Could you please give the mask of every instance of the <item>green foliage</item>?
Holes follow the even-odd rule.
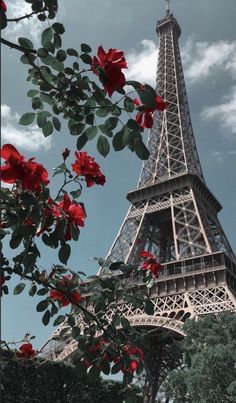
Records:
[[[1,401],[9,403],[21,403],[42,402],[49,403],[53,402],[62,403],[77,403],[81,402],[86,403],[105,403],[124,403],[125,387],[120,382],[106,381],[102,380],[98,377],[97,379],[86,377],[81,378],[81,374],[75,365],[58,362],[48,361],[38,358],[34,360],[20,359],[16,359],[13,354],[5,350],[1,350]],[[134,400],[134,402],[140,402],[140,400]]]
[[[235,364],[236,360],[236,341],[235,337],[236,331],[236,314],[227,312],[217,316],[211,315],[200,318],[196,321],[192,320],[188,320],[183,328],[187,334],[184,340],[184,353],[185,367],[181,370],[176,370],[169,376],[165,386],[166,396],[175,403],[189,402],[190,403],[224,403],[236,401],[236,390],[235,386],[236,370]]]

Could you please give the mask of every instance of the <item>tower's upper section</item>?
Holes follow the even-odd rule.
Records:
[[[178,175],[189,174],[194,174],[204,181],[194,138],[191,122],[188,103],[184,77],[180,54],[178,40],[181,34],[181,28],[167,6],[166,16],[157,22],[156,32],[158,33],[160,43],[158,60],[156,88],[157,92],[163,99],[167,101],[168,106],[167,110],[162,113],[154,112],[154,124],[149,135],[148,146],[150,153],[149,159],[144,163],[140,179],[138,186],[141,187],[171,179]]]
[[[173,31],[178,38],[179,38],[181,34],[181,30],[180,26],[175,18],[174,18],[172,12],[171,14],[169,10],[167,10],[167,14],[165,18],[162,19],[157,22],[156,31],[158,36],[168,33],[171,31]]]

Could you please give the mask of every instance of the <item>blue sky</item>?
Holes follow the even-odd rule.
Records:
[[[218,215],[232,247],[236,250],[235,230],[236,224],[236,189],[235,185],[236,161],[236,53],[235,25],[236,5],[235,0],[224,2],[220,0],[173,0],[171,6],[175,16],[182,27],[180,46],[187,88],[193,127],[200,158],[207,185],[223,206],[223,211]],[[155,81],[158,45],[155,29],[156,21],[164,16],[165,12],[164,0],[149,0],[144,2],[140,0],[70,0],[66,2],[59,1],[60,8],[57,20],[63,22],[66,30],[64,37],[64,47],[79,48],[79,43],[88,42],[95,51],[101,43],[105,49],[112,47],[124,50],[128,61],[127,78],[143,81],[154,85]],[[119,153],[112,152],[106,159],[100,156],[96,156],[102,170],[106,174],[107,182],[104,187],[95,187],[84,190],[81,200],[85,203],[88,217],[78,243],[74,243],[72,256],[68,263],[73,270],[81,270],[89,274],[96,273],[97,265],[89,259],[94,256],[105,257],[123,220],[129,205],[126,196],[127,192],[136,187],[142,163],[129,152]],[[47,167],[49,172],[60,163],[60,152],[66,147],[75,149],[76,139],[68,133],[65,126],[57,133],[45,139],[37,127],[24,128],[17,125],[19,115],[30,110],[30,103],[25,94],[29,88],[26,82],[26,67],[20,63],[17,51],[2,47],[2,143],[11,142],[29,158],[33,156]],[[27,331],[36,336],[35,346],[39,347],[52,331],[52,326],[44,327],[41,323],[41,315],[35,311],[35,301],[25,293],[21,295],[4,297],[2,316],[2,338],[10,341],[20,339]],[[4,38],[15,41],[17,36],[30,37],[37,45],[43,25],[32,18],[16,25],[11,25],[1,34]],[[8,17],[19,16],[27,12],[27,4],[19,0],[8,0]],[[57,255],[51,250],[43,249],[41,264],[42,268],[49,269],[53,263],[58,263]],[[88,149],[89,153],[96,155],[94,146],[91,142]],[[6,254],[12,252],[5,246]]]

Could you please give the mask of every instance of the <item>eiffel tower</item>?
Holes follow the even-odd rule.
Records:
[[[166,16],[157,22],[156,30],[160,42],[157,73],[157,93],[168,102],[168,108],[162,113],[154,112],[154,124],[149,134],[148,145],[150,156],[143,164],[139,181],[136,189],[128,193],[127,197],[131,204],[127,214],[107,257],[112,262],[120,261],[138,266],[140,262],[140,254],[142,250],[148,251],[159,258],[163,268],[150,291],[150,297],[155,307],[153,316],[148,315],[141,309],[136,309],[120,298],[116,310],[130,321],[132,326],[154,329],[163,328],[183,336],[182,325],[187,318],[195,318],[205,314],[236,310],[236,259],[219,221],[217,215],[222,207],[205,183],[197,151],[191,122],[178,40],[181,34],[181,28],[171,12],[167,1]],[[65,359],[77,349],[77,342],[71,341],[66,345],[54,351],[56,359]],[[158,373],[152,359],[153,374],[152,389],[156,392],[165,375]],[[64,325],[62,324],[53,334],[50,339],[56,338]],[[122,278],[122,272],[116,271],[111,273]],[[110,317],[115,312],[111,308]],[[172,362],[169,367],[174,367]]]

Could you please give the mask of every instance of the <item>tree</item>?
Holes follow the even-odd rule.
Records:
[[[109,403],[122,403],[124,399],[124,395],[128,392],[120,382],[106,381],[101,379],[93,380],[88,377],[80,378],[77,371],[76,366],[71,363],[49,361],[41,358],[36,358],[33,360],[17,359],[12,352],[5,350],[1,350],[1,369],[2,373],[1,380],[1,401],[9,403],[22,403],[41,402],[50,403],[53,401],[56,403],[79,403],[77,402],[89,403],[93,402],[98,403],[108,402]]]
[[[8,294],[8,283],[13,276],[21,278],[13,293],[18,296],[25,289],[26,283],[30,284],[29,296],[39,295],[43,297],[36,307],[37,312],[43,312],[42,321],[45,327],[54,316],[55,327],[65,321],[68,325],[64,337],[73,337],[78,344],[77,366],[82,374],[89,373],[89,377],[99,378],[101,371],[105,374],[123,372],[125,385],[131,384],[134,372],[141,373],[143,369],[144,355],[142,349],[135,345],[142,335],[130,327],[127,320],[115,313],[110,322],[105,318],[106,311],[115,303],[116,292],[122,289],[123,296],[136,307],[142,307],[149,315],[154,311],[147,292],[133,291],[127,279],[119,280],[110,276],[103,278],[98,276],[84,285],[81,280],[85,273],[71,271],[67,266],[71,252],[70,241],[78,241],[81,227],[86,223],[85,205],[79,200],[85,187],[105,184],[106,179],[95,159],[82,148],[90,141],[96,141],[97,151],[106,158],[112,145],[115,151],[120,151],[127,147],[141,159],[147,159],[149,154],[142,137],[145,128],[151,128],[153,124],[152,114],[156,111],[163,111],[167,106],[151,86],[135,81],[126,81],[124,71],[127,67],[124,53],[116,49],[104,50],[101,45],[95,53],[88,44],[82,43],[79,49],[63,49],[62,38],[66,28],[59,22],[51,23],[57,14],[58,0],[24,0],[32,6],[30,14],[7,19],[7,4],[2,0],[0,4],[1,27],[2,31],[11,23],[19,23],[26,18],[36,18],[40,21],[47,20],[48,26],[41,34],[41,44],[38,49],[29,38],[19,37],[16,44],[1,36],[1,43],[21,55],[20,60],[28,69],[27,81],[33,84],[27,95],[31,101],[32,110],[23,114],[18,123],[23,126],[28,126],[35,122],[46,137],[61,129],[61,120],[65,121],[69,131],[77,140],[73,159],[69,162],[71,151],[67,147],[62,153],[62,159],[51,178],[46,168],[32,157],[28,159],[11,144],[4,144],[1,150],[1,156],[5,161],[1,168],[1,180],[12,186],[1,189],[2,206],[1,226],[1,239],[16,251],[12,262],[1,253],[1,294]],[[134,276],[142,276],[147,286],[151,286],[153,277],[157,277],[161,266],[151,252],[139,250],[143,261],[139,269],[119,262],[115,266],[125,272],[133,272]],[[45,271],[39,267],[40,252],[39,239],[48,247],[58,251],[58,258],[61,264],[55,265]],[[16,355],[23,359],[32,359],[37,353],[28,341],[20,347]],[[92,296],[94,310],[88,310],[83,303],[83,293],[86,289]],[[57,193],[51,194],[50,185],[55,174],[63,179]],[[114,263],[98,258],[98,264],[108,272],[114,271]],[[87,326],[86,331],[81,332],[78,316],[82,317]],[[69,314],[58,314],[62,307],[71,306]]]
[[[165,384],[165,392],[168,399],[173,399],[173,403],[181,403],[185,402],[194,403],[224,403],[236,401],[236,368],[235,364],[236,360],[236,342],[235,338],[236,330],[236,318],[234,313],[227,312],[217,315],[208,315],[197,319],[199,320],[188,320],[184,326],[184,331],[187,333],[183,343],[183,349],[185,360],[185,365],[183,369],[173,371],[169,376]]]

